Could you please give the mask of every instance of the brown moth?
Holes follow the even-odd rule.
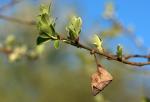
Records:
[[[91,82],[92,94],[95,96],[99,93],[109,84],[110,84],[110,83],[113,79],[113,78],[109,72],[100,65],[98,65],[97,72],[93,73],[91,77]]]

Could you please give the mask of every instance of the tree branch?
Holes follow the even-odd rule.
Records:
[[[18,23],[28,25],[35,25],[37,23],[34,21],[26,21],[15,18],[7,16],[1,15],[0,13],[0,19],[6,20],[9,21]]]
[[[122,59],[120,59],[116,56],[118,55],[114,55],[107,52],[104,52],[102,53],[97,50],[94,49],[94,53],[96,53],[97,54],[105,57],[109,60],[113,60],[126,64],[135,66],[139,66],[150,65],[150,61],[146,62],[135,62],[129,61],[129,59],[137,57],[135,58],[146,58],[148,60],[149,57],[150,59],[150,55],[136,55],[138,54],[134,55],[123,55]],[[91,52],[93,52],[93,49],[84,45],[79,42],[78,43],[70,42],[67,41],[67,42],[64,42],[68,44],[69,44],[78,48],[82,48]],[[63,41],[64,39],[66,41],[66,39],[62,37],[59,37],[62,39],[59,39]],[[53,40],[55,40],[54,38]]]
[[[127,55],[129,56],[124,56],[124,60],[125,58],[126,60],[132,58],[145,58],[149,59],[150,58],[150,54],[149,56],[143,55]]]
[[[12,50],[4,47],[0,47],[0,52],[1,52],[7,55],[13,52]]]

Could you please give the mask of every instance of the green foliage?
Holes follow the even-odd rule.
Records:
[[[44,42],[48,41],[50,38],[44,38],[40,36],[37,38],[37,45],[39,45],[43,43]]]
[[[59,46],[59,39],[58,35],[55,30],[55,20],[51,17],[50,6],[49,7],[44,5],[41,5],[40,9],[40,13],[38,17],[38,21],[37,26],[39,31],[39,35],[37,39],[37,45],[39,45],[45,42],[50,40],[54,40],[54,47],[57,49]],[[73,17],[72,18],[68,26],[67,28],[66,26],[66,28],[69,33],[69,37],[68,38],[70,39],[64,40],[62,41],[73,40],[77,40],[79,37],[79,33],[80,35],[81,29],[82,21],[80,17],[75,17],[75,16]]]
[[[58,36],[55,30],[55,20],[51,17],[51,13],[50,6],[42,5],[41,5],[40,9],[40,13],[38,17],[38,21],[37,26],[39,31],[39,35],[37,39],[37,45],[39,45],[50,40],[54,40],[54,47],[57,49],[59,47],[59,43]]]
[[[40,12],[41,16],[43,14],[49,14],[51,8],[49,7],[52,5],[47,6],[42,4],[40,7]]]
[[[6,38],[5,43],[6,46],[10,46],[14,45],[15,41],[16,40],[14,35],[10,35]]]
[[[40,44],[53,38],[57,36],[56,32],[55,31],[55,20],[51,17],[51,13],[50,6],[42,5],[41,4],[40,11],[40,15],[39,13],[37,21],[37,25],[39,32],[39,37],[37,39],[37,44]]]
[[[24,58],[25,57],[28,59],[32,60],[33,59],[37,58],[43,53],[44,49],[44,44],[42,45],[37,46],[34,48],[30,48],[26,45],[19,41],[18,42],[16,37],[12,35],[8,35],[4,42],[5,43],[0,43],[0,51],[1,51],[7,55],[9,62],[15,62]],[[43,39],[40,39],[40,37],[38,38],[39,42],[42,42]]]
[[[102,45],[103,41],[102,40],[98,35],[94,35],[92,39],[92,44],[94,44],[99,51],[99,52],[103,52],[103,48]]]
[[[79,35],[81,31],[82,21],[83,20],[79,17],[73,16],[69,24],[66,28],[66,30],[67,30],[69,34],[69,38],[72,40],[75,40],[79,38]]]
[[[16,47],[13,51],[8,57],[10,62],[13,62],[17,60],[21,59],[22,56],[26,54],[27,50],[27,46],[24,45]]]
[[[118,58],[122,58],[123,51],[123,47],[119,44],[117,47],[117,52],[116,53]]]

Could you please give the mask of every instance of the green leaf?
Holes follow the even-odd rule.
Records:
[[[92,40],[92,44],[94,44],[99,51],[99,52],[103,52],[103,48],[102,45],[103,41],[102,40],[98,35],[94,35]]]
[[[118,58],[122,58],[123,50],[122,46],[120,44],[118,45],[117,46],[117,56]]]
[[[59,47],[59,40],[55,40],[54,42],[54,46],[57,50]]]
[[[5,44],[9,46],[11,46],[15,44],[16,40],[15,36],[13,35],[8,35],[5,41]]]
[[[41,17],[41,22],[45,24],[48,24],[49,22],[49,18],[48,14],[42,14]]]
[[[56,35],[55,28],[54,28],[55,26],[55,22],[50,21],[45,19],[44,21],[40,20],[38,21],[37,26],[39,31],[43,33],[46,33],[50,36]]]
[[[39,45],[51,39],[49,38],[43,38],[39,36],[37,39],[37,45]]]
[[[42,32],[41,31],[39,36],[43,38],[50,38],[52,36],[50,36],[46,33]]]
[[[51,32],[50,30],[52,36],[55,36],[56,34],[54,26],[55,27],[54,25],[56,24],[52,24],[51,23],[50,28]]]
[[[49,6],[42,4],[40,7],[40,12],[41,16],[43,14],[49,14],[49,10],[50,12],[49,7]]]
[[[66,30],[67,30],[69,34],[69,38],[73,40],[77,39],[78,38],[81,31],[82,21],[83,20],[79,17],[77,17],[73,16],[69,24],[66,28]]]
[[[51,11],[50,9],[51,5],[47,6],[48,5],[41,5],[40,10],[40,12],[37,18],[37,27],[39,31],[39,37],[37,39],[37,45],[41,44],[51,39],[57,39],[57,33],[55,31],[55,21],[51,16]]]

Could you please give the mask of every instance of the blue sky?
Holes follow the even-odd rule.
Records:
[[[150,0],[114,0],[115,5],[117,10],[117,15],[120,21],[126,26],[131,25],[133,26],[135,30],[135,34],[140,37],[144,40],[144,44],[147,46],[149,46],[150,42],[150,10]],[[105,2],[109,0],[85,0],[87,1],[82,0],[78,0],[78,4],[82,6],[84,11],[85,12],[86,12],[89,18],[87,19],[93,21],[91,20],[95,18],[97,19],[100,15],[100,13],[103,9]]]
[[[130,22],[133,26],[134,25],[135,29],[135,33],[138,34],[136,35],[142,37],[144,41],[144,44],[147,46],[149,46],[150,42],[150,11],[149,13],[150,9],[150,0],[117,0],[116,3],[116,4],[118,8],[118,15],[122,22],[126,25],[130,24]]]

